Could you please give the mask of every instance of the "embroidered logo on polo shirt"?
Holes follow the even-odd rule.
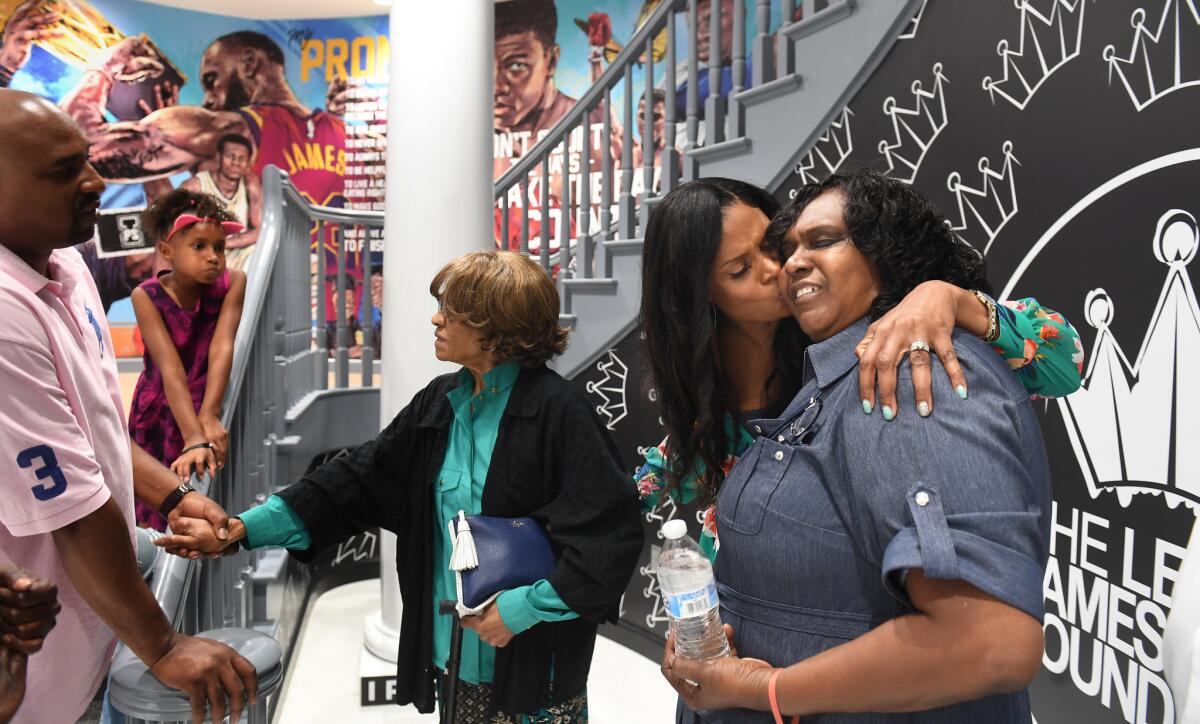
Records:
[[[87,318],[93,329],[97,337],[99,350],[102,358],[104,356],[105,350],[103,334],[99,324],[92,310],[85,305],[84,307]]]

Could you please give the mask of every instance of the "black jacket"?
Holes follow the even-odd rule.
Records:
[[[577,695],[586,683],[598,623],[615,620],[620,599],[636,565],[643,541],[637,496],[630,476],[622,471],[614,445],[580,388],[544,366],[521,370],[502,418],[482,499],[482,515],[505,517],[531,516],[544,526],[560,558],[548,582],[580,619],[537,624],[497,651],[493,684],[493,707],[508,713],[528,713]],[[421,712],[433,711],[432,618],[433,537],[445,532],[433,530],[433,481],[443,463],[453,412],[445,393],[459,385],[457,373],[439,377],[415,396],[380,435],[348,455],[323,465],[279,494],[304,522],[313,542],[308,550],[292,553],[302,560],[312,559],[319,551],[363,530],[379,526],[397,534],[397,567],[403,606],[398,659],[397,704],[414,704]],[[552,695],[549,687],[551,670],[555,679]]]

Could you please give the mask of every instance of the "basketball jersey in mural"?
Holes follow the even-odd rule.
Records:
[[[265,167],[273,164],[287,172],[295,188],[312,204],[341,208],[345,206],[344,179],[346,162],[345,143],[345,126],[343,120],[319,108],[307,116],[302,116],[281,105],[259,104],[242,108],[240,112],[249,126],[256,148],[254,171],[260,178]],[[331,227],[321,235],[325,252],[327,278],[337,272],[336,246]],[[357,251],[346,254],[347,272],[355,279],[361,278],[361,260]],[[327,315],[332,317],[334,310],[327,280]],[[314,225],[313,249],[315,250],[318,228]]]
[[[249,125],[257,149],[253,171],[260,176],[267,165],[273,164],[288,172],[294,185],[308,201],[318,205],[340,207],[344,205],[345,141],[345,128],[343,120],[321,109],[316,110],[308,116],[300,116],[283,106],[267,104],[243,107],[241,113]]]

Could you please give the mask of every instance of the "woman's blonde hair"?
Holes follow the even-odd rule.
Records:
[[[569,331],[558,324],[560,304],[557,289],[547,273],[527,256],[518,252],[496,251],[480,251],[462,255],[449,262],[435,276],[430,285],[430,294],[438,299],[446,319],[463,322],[482,333],[484,350],[493,353],[498,361],[516,360],[527,367],[537,366],[562,353],[567,347]]]

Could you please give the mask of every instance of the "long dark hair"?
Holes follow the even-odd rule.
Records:
[[[839,189],[845,194],[843,221],[851,241],[875,269],[882,288],[870,307],[870,318],[877,319],[894,307],[921,282],[932,280],[945,281],[966,289],[976,289],[992,294],[983,256],[954,233],[943,215],[922,195],[909,185],[866,169],[831,175],[822,181],[807,184],[799,189],[794,199],[774,217],[766,233],[764,246],[778,255],[785,237],[809,203],[828,190]]]
[[[721,240],[724,211],[735,203],[748,204],[771,218],[779,209],[779,202],[763,189],[737,180],[712,177],[686,183],[665,196],[652,211],[645,234],[640,322],[645,336],[645,351],[656,392],[659,411],[669,439],[667,485],[673,489],[692,472],[699,473],[702,503],[712,501],[724,478],[722,466],[728,452],[729,442],[725,427],[726,416],[740,413],[731,382],[717,363],[716,311],[709,301],[708,288],[711,269]],[[768,397],[774,400],[789,399],[799,387],[801,356],[806,340],[797,325],[785,319],[779,326],[774,342],[775,369],[767,383]]]

